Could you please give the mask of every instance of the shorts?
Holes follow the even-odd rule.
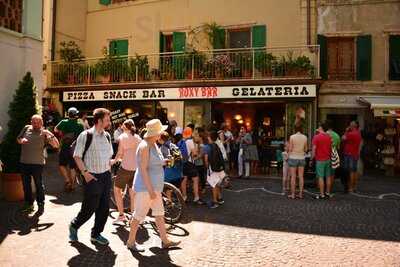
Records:
[[[190,178],[197,177],[199,175],[196,167],[193,163],[189,162],[185,162],[184,164],[183,162],[183,176],[186,177]]]
[[[333,174],[331,164],[331,160],[327,160],[325,161],[316,161],[316,174],[317,178],[322,179],[326,178],[327,177],[331,177]]]
[[[343,164],[344,169],[345,169],[351,172],[357,172],[358,166],[358,159],[357,159],[352,156],[348,155],[344,155],[344,160]]]
[[[295,159],[289,158],[288,161],[288,166],[294,168],[300,167],[304,167],[306,166],[306,162],[305,159]]]
[[[123,169],[124,168],[120,168],[118,169],[116,177],[114,181],[114,186],[123,190],[128,186],[128,188],[132,188],[133,184],[134,174],[135,176],[135,171],[131,171]]]
[[[71,148],[67,147],[69,148],[62,148],[59,154],[59,165],[62,166],[67,166],[72,169],[77,167],[72,153]]]
[[[154,200],[150,199],[150,194],[147,192],[136,192],[134,197],[135,209],[133,214],[133,218],[140,222],[143,222],[150,208],[152,211],[152,216],[156,217],[157,216],[164,216],[164,209],[161,192],[154,192],[156,193],[156,197]]]

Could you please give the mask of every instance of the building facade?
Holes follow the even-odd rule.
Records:
[[[87,1],[56,1],[53,50],[54,61],[48,62],[48,93],[53,103],[62,111],[73,105],[86,112],[97,106],[105,106],[114,111],[116,119],[121,115],[131,116],[138,120],[157,116],[165,121],[176,120],[181,127],[191,122],[198,126],[225,122],[235,130],[245,125],[250,129],[263,127],[269,137],[283,140],[291,131],[296,117],[305,114],[304,130],[310,135],[315,126],[317,110],[317,93],[319,85],[319,48],[316,44],[316,6],[313,0],[298,0],[272,1],[254,0],[249,3],[237,0],[217,1],[174,0],[162,1],[148,0],[122,1],[91,0]],[[66,63],[60,43],[71,41],[78,45],[84,55],[83,59]]]
[[[318,41],[321,46],[321,75],[324,81],[320,89],[318,103],[321,120],[330,119],[335,122],[336,131],[343,133],[351,120],[358,120],[364,135],[363,156],[366,168],[380,168],[393,170],[392,166],[396,164],[395,159],[399,152],[398,136],[400,136],[399,116],[400,108],[400,1],[384,0],[379,1],[365,0],[343,0],[339,1],[321,0],[317,2],[318,24]],[[376,142],[378,136],[382,136],[383,141]]]
[[[17,87],[19,82],[28,71],[32,73],[39,95],[43,91],[44,87],[42,72],[42,58],[43,54],[42,49],[43,42],[42,33],[42,11],[43,5],[42,0],[18,0],[12,1],[0,0],[0,56],[1,60],[0,69],[0,91],[2,96],[0,100],[0,124],[4,129],[0,134],[2,137],[8,121],[8,106]]]

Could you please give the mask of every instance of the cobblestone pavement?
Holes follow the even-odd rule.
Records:
[[[68,243],[67,229],[69,221],[76,215],[80,207],[81,190],[68,194],[62,192],[62,180],[58,174],[53,160],[46,169],[45,179],[47,194],[45,211],[43,215],[33,214],[29,217],[18,212],[21,203],[8,203],[0,200],[0,266],[147,266],[328,266],[400,266],[400,180],[377,177],[366,177],[361,180],[358,194],[346,195],[338,192],[332,200],[312,200],[313,189],[308,189],[305,200],[289,200],[278,194],[280,190],[279,180],[269,179],[234,180],[231,189],[225,191],[224,196],[226,203],[220,208],[213,210],[188,204],[184,220],[171,231],[173,238],[182,241],[181,249],[166,251],[160,250],[160,241],[154,229],[152,219],[148,219],[143,229],[139,231],[138,240],[147,248],[145,253],[131,253],[124,246],[128,233],[128,227],[111,225],[111,217],[103,234],[112,242],[109,247],[94,246],[89,242],[90,229],[93,224],[93,219],[81,228],[79,232],[80,243],[74,244]],[[335,188],[340,189],[340,185],[336,183]]]

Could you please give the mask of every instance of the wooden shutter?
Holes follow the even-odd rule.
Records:
[[[174,32],[173,35],[173,51],[176,52],[184,51],[185,50],[186,42],[186,33],[184,32]]]
[[[109,55],[114,56],[116,55],[117,51],[116,51],[117,49],[117,45],[116,41],[110,41],[109,46]]]
[[[371,35],[365,35],[363,36],[358,36],[357,39],[357,80],[366,81],[371,80],[372,58],[371,60],[372,54],[372,46]]]
[[[166,52],[166,39],[165,35],[161,32],[160,33],[159,40],[160,44],[159,45],[159,49],[160,53]]]
[[[400,35],[390,35],[389,38],[389,79],[392,80],[400,80]]]
[[[128,54],[129,43],[128,40],[120,40],[116,41],[117,45],[117,49],[116,54],[118,56],[127,56]]]
[[[327,41],[325,36],[323,35],[318,35],[318,43],[320,46],[320,74],[321,78],[326,80],[328,77],[328,65],[327,60],[328,62],[327,47]]]
[[[332,80],[355,80],[354,61],[354,38],[350,37],[333,37],[331,38],[327,38],[327,79]]]
[[[212,34],[214,34],[213,39],[213,48],[216,49],[225,49],[226,47],[226,33],[225,29],[218,29]]]
[[[101,0],[98,2],[102,5],[107,5],[111,4],[111,0]]]
[[[266,45],[266,27],[267,26],[263,25],[252,26],[252,47],[265,47]]]

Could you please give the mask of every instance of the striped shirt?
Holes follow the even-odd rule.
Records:
[[[87,132],[90,131],[93,135],[92,141],[85,155],[84,162],[87,169],[90,173],[99,174],[109,171],[111,167],[110,162],[113,154],[113,150],[111,142],[108,139],[106,135],[110,135],[104,131],[100,133],[96,131],[94,127],[93,127],[88,130],[81,133],[78,137],[76,142],[76,146],[74,152],[74,157],[78,157],[82,158],[86,142]]]

